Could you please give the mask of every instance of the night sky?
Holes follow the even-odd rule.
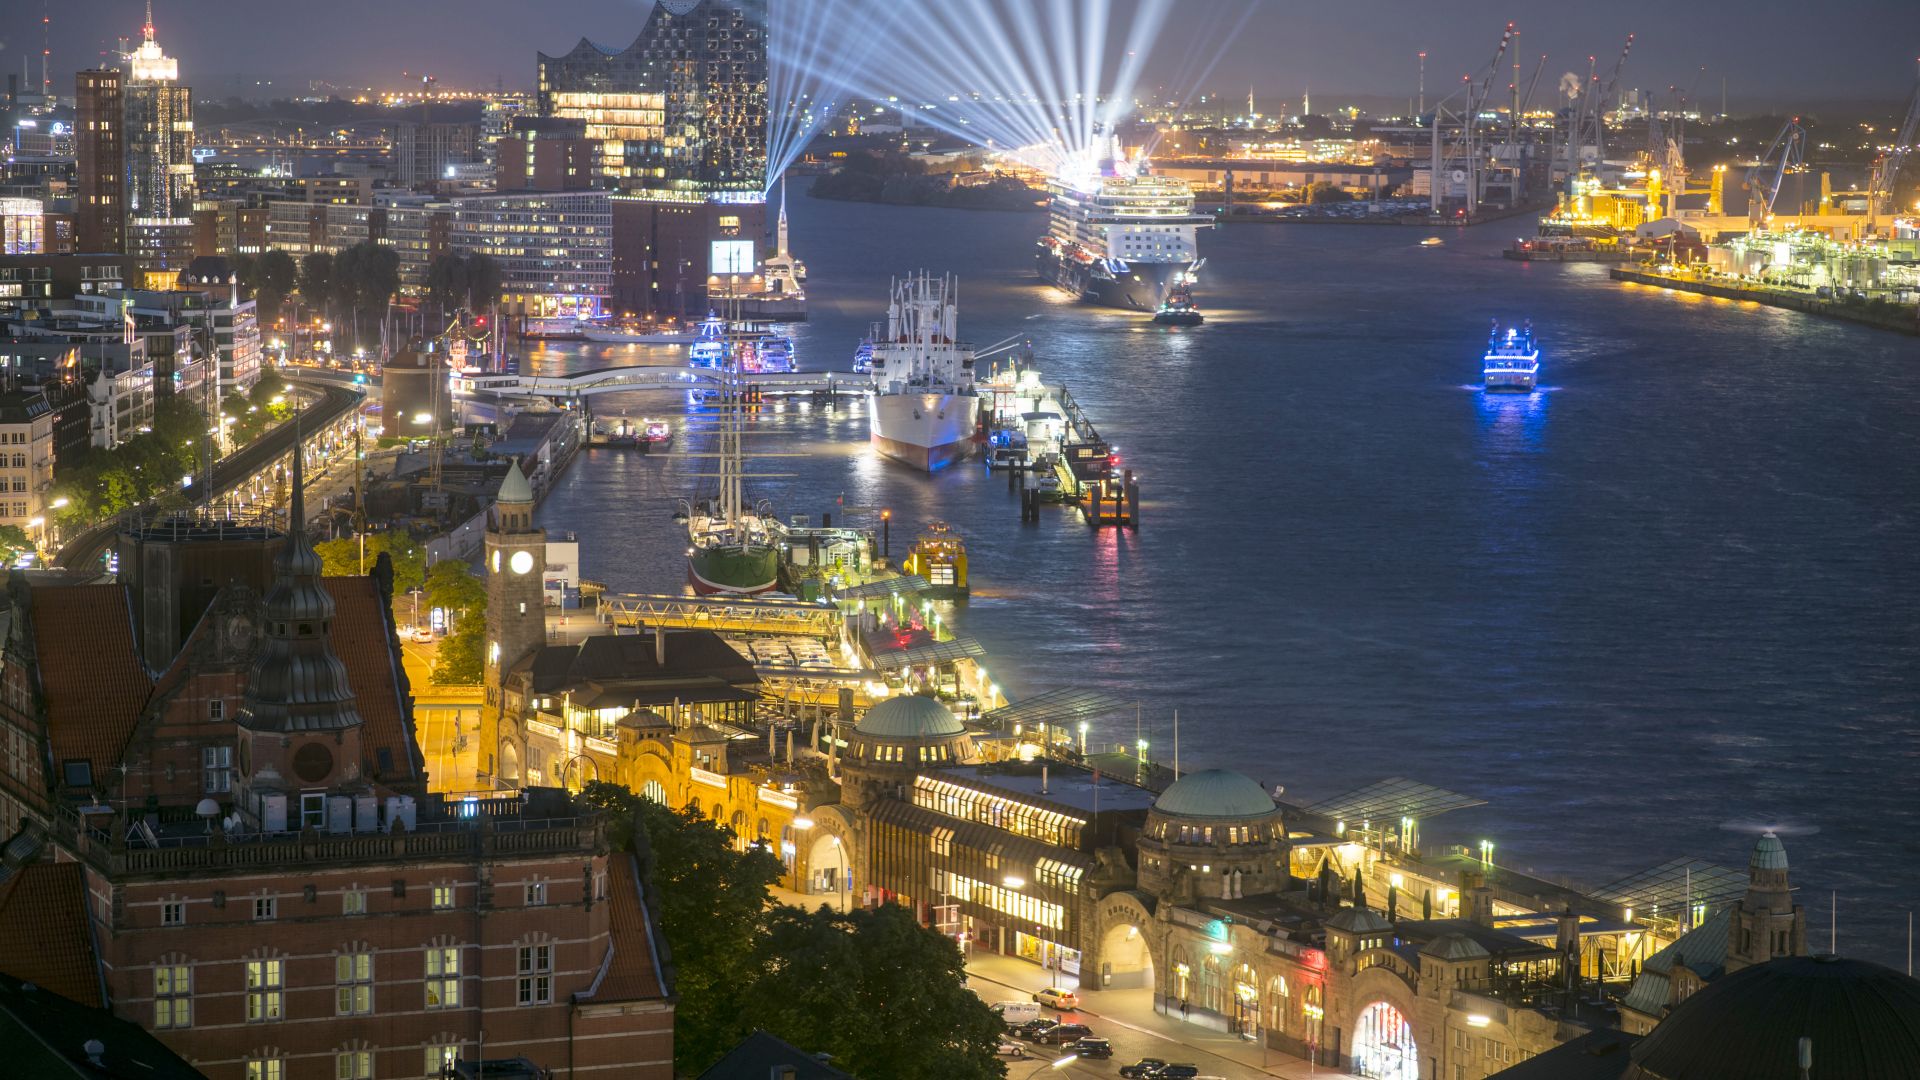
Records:
[[[1615,0],[1605,3],[1516,4],[1465,0],[1370,0],[1364,4],[1257,0],[1257,9],[1205,85],[1240,99],[1252,84],[1262,97],[1297,105],[1302,88],[1314,90],[1316,111],[1358,94],[1379,106],[1414,95],[1417,51],[1428,50],[1428,94],[1489,60],[1505,21],[1518,18],[1524,79],[1543,52],[1550,56],[1540,83],[1542,99],[1564,71],[1585,72],[1589,53],[1609,68],[1629,30],[1638,35],[1623,84],[1657,90],[1698,83],[1697,99],[1716,108],[1724,75],[1733,109],[1886,99],[1889,111],[1905,100],[1920,52],[1920,9],[1914,0]],[[203,95],[255,94],[254,81],[274,79],[273,91],[307,92],[308,79],[399,89],[430,70],[444,87],[532,88],[535,51],[563,52],[581,36],[623,47],[637,31],[652,0],[157,0],[156,18],[161,44],[181,61],[183,79]],[[120,34],[137,38],[143,17],[140,0],[59,0],[50,4],[54,81],[70,94],[74,69],[102,62]],[[1195,74],[1193,38],[1196,28],[1220,36],[1246,0],[1185,0],[1148,71],[1147,87]],[[42,0],[0,0],[0,72],[19,72],[26,54],[38,80]]]

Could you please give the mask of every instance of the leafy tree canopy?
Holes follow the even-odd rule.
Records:
[[[391,557],[395,574],[394,587],[396,595],[403,595],[413,589],[423,587],[426,575],[426,551],[408,534],[396,530],[367,534],[365,548],[365,568],[360,564],[360,543],[358,538],[350,536],[324,541],[314,545],[324,564],[324,573],[330,576],[358,576],[371,571],[379,554],[386,553]]]

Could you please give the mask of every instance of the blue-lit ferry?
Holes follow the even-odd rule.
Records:
[[[1503,335],[1497,320],[1493,323],[1487,349],[1483,359],[1483,387],[1488,392],[1529,392],[1535,390],[1539,365],[1539,350],[1529,321],[1521,328],[1508,327]]]

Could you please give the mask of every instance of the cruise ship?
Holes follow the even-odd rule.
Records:
[[[1503,337],[1497,319],[1492,326],[1487,349],[1483,358],[1483,387],[1488,392],[1529,392],[1535,390],[1539,365],[1539,352],[1529,320],[1523,328],[1507,328]]]
[[[871,359],[874,393],[870,400],[870,441],[881,455],[929,473],[972,455],[977,441],[979,399],[974,384],[974,353],[957,338],[957,279],[950,276],[931,277],[923,273],[894,282],[885,336],[875,343]]]
[[[1191,285],[1199,265],[1197,232],[1213,225],[1212,217],[1194,212],[1194,193],[1184,180],[1147,174],[1144,160],[1127,161],[1116,148],[1095,167],[1068,167],[1051,183],[1050,230],[1039,242],[1037,261],[1039,277],[1087,303],[1154,314],[1176,286]]]

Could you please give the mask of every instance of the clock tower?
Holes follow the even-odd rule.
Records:
[[[482,772],[508,783],[521,783],[524,742],[520,728],[525,702],[508,702],[504,676],[518,662],[543,645],[546,639],[544,606],[545,532],[533,526],[534,494],[526,477],[516,462],[511,464],[498,492],[485,538],[484,563],[488,598],[484,663],[484,692],[480,738],[483,758],[479,765]]]

